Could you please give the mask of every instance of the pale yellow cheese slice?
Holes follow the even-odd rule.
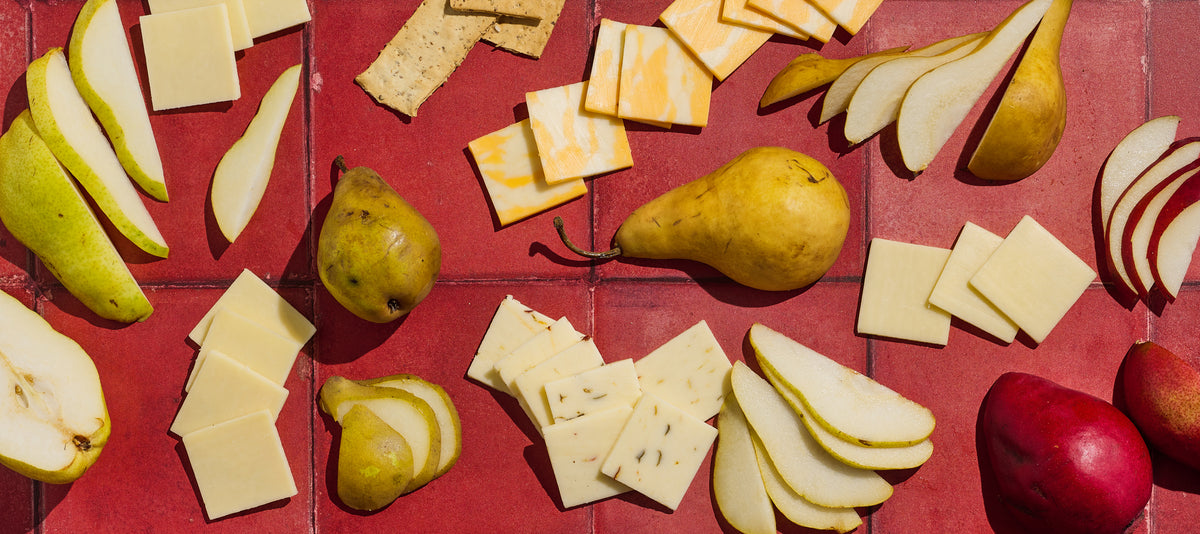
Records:
[[[251,414],[184,435],[182,439],[187,455],[208,519],[213,520],[296,495],[297,489],[280,439],[269,411],[261,410]]]
[[[857,325],[857,333],[939,345],[945,345],[948,341],[951,317],[946,311],[929,304],[928,298],[950,255],[950,250],[941,248],[875,238],[871,242],[864,276]]]
[[[576,331],[568,320],[564,317],[556,321],[545,331],[541,332],[516,348],[509,354],[495,362],[494,367],[506,389],[502,391],[515,396],[515,379],[524,372],[536,365],[584,339],[583,335]]]
[[[807,33],[800,31],[756,10],[747,7],[747,0],[723,0],[721,20],[729,23],[738,24],[767,31],[805,41],[809,36]]]
[[[471,141],[468,146],[478,168],[496,216],[502,227],[580,197],[587,193],[587,187],[582,179],[570,180],[551,185],[545,181],[530,121],[527,119]]]
[[[243,0],[148,0],[148,6],[151,14],[161,13],[211,5],[222,4],[226,7],[234,49],[241,50],[248,48],[253,45],[253,39],[247,22]]]
[[[513,392],[531,420],[538,429],[551,425],[554,421],[544,387],[547,382],[575,375],[604,365],[604,360],[591,338],[586,338],[530,368],[515,378]]]
[[[197,374],[196,380],[184,399],[169,431],[177,435],[184,436],[201,428],[221,423],[260,410],[268,410],[274,422],[288,396],[288,391],[276,383],[258,374],[245,365],[219,352],[211,352]]]
[[[660,14],[659,19],[676,35],[713,75],[718,80],[724,80],[740,66],[772,36],[771,32],[722,21],[722,0],[676,0]]]
[[[224,3],[142,16],[139,18],[153,110],[162,110],[235,100],[240,97],[240,87],[228,14]]]
[[[554,474],[563,508],[570,508],[627,492],[630,488],[601,472],[601,467],[632,411],[632,406],[616,406],[565,422],[553,424],[544,429],[544,438],[550,463]]]
[[[246,18],[252,37],[257,38],[312,20],[306,0],[243,0]]]
[[[747,0],[747,5],[764,13],[804,33],[821,42],[828,42],[836,29],[837,25],[808,0]]]
[[[877,9],[883,0],[808,0],[817,6],[822,12],[852,35],[857,34]]]
[[[1026,215],[968,282],[1013,321],[1037,343],[1041,343],[1092,283],[1097,273],[1086,263],[1032,218]]]
[[[544,386],[545,394],[554,423],[556,424],[618,406],[632,407],[642,393],[636,370],[632,359],[623,359],[571,376],[548,382]]]
[[[634,363],[643,392],[650,393],[678,407],[699,420],[707,420],[718,413],[725,397],[731,390],[730,381],[731,363],[705,321],[700,321]]]
[[[712,75],[686,48],[678,38],[665,28],[629,24],[625,30],[619,86],[618,116],[627,119],[668,123],[701,127],[707,125],[712,89]]]
[[[220,307],[225,306],[242,316],[281,335],[304,345],[315,333],[315,326],[273,289],[251,271],[245,268],[190,333],[189,338],[199,345],[203,345],[205,338],[213,317]]]
[[[507,355],[514,349],[546,329],[554,322],[551,318],[524,305],[508,294],[501,302],[496,311],[469,367],[466,376],[499,391],[507,391],[507,386],[503,384],[494,368],[495,362]]]
[[[551,185],[627,168],[634,164],[623,121],[619,118],[585,110],[583,106],[587,82],[581,82],[565,86],[525,93],[530,123],[545,181]]]
[[[285,337],[241,315],[227,307],[221,307],[215,313],[205,340],[200,349],[184,390],[190,390],[197,374],[210,352],[219,352],[243,364],[257,373],[277,384],[284,385],[303,344],[294,338]]]
[[[968,284],[969,280],[988,259],[995,250],[1003,242],[1003,238],[975,224],[969,222],[964,225],[942,272],[929,297],[929,303],[1007,343],[1013,342],[1019,329],[1013,322],[975,289]]]

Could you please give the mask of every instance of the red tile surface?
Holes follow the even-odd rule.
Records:
[[[820,90],[761,111],[756,104],[771,77],[797,55],[815,51],[838,58],[989,29],[1020,4],[1019,0],[888,0],[856,37],[840,32],[828,45],[774,37],[726,80],[714,86],[708,127],[666,129],[629,124],[635,167],[588,180],[589,196],[500,229],[466,146],[469,141],[525,118],[524,93],[584,80],[589,73],[591,39],[600,18],[651,25],[671,0],[568,0],[545,54],[537,60],[479,45],[413,118],[380,107],[353,82],[411,14],[419,2],[312,0],[312,22],[263,38],[237,57],[243,97],[234,102],[151,114],[166,168],[170,202],[145,201],[172,248],[168,260],[126,256],[157,311],[143,324],[121,325],[98,319],[60,286],[7,231],[0,227],[0,289],[21,299],[89,351],[102,377],[114,432],[98,464],[71,486],[42,485],[0,468],[0,534],[111,530],[115,517],[130,531],[313,532],[734,532],[717,511],[710,485],[711,452],[676,512],[631,494],[563,511],[544,447],[515,400],[463,377],[496,305],[507,294],[594,337],[606,361],[640,357],[701,319],[707,321],[731,360],[754,360],[745,336],[752,323],[762,322],[930,407],[938,419],[933,458],[919,469],[884,474],[896,491],[887,503],[864,511],[863,533],[1016,531],[997,507],[988,472],[978,460],[975,424],[984,393],[1004,371],[1032,372],[1111,401],[1120,361],[1133,340],[1153,338],[1200,365],[1200,344],[1193,328],[1200,316],[1200,262],[1175,303],[1149,307],[1117,302],[1098,280],[1040,346],[1023,336],[1010,346],[1001,344],[956,320],[946,348],[856,336],[854,329],[867,244],[874,236],[948,248],[967,220],[1004,235],[1025,214],[1033,216],[1091,266],[1101,264],[1092,217],[1095,180],[1112,146],[1148,117],[1181,115],[1180,136],[1198,135],[1194,28],[1200,9],[1194,2],[1076,0],[1062,48],[1069,117],[1063,142],[1045,168],[1024,181],[1001,185],[980,183],[963,169],[1002,84],[996,80],[928,170],[914,179],[901,169],[893,128],[854,148],[843,142],[841,117],[819,126]],[[560,215],[576,242],[603,249],[630,211],[669,189],[710,172],[746,148],[781,144],[825,162],[847,190],[853,218],[843,252],[824,280],[804,290],[772,294],[744,289],[705,266],[687,261],[620,260],[594,264],[576,257],[559,243],[550,221]],[[290,393],[277,425],[300,493],[295,497],[217,521],[207,521],[180,441],[168,433],[196,348],[185,336],[243,267],[261,276],[318,326],[316,338],[304,349],[286,385]],[[463,456],[450,473],[374,515],[351,511],[336,496],[337,425],[317,408],[317,391],[328,376],[366,377],[414,373],[446,387],[463,419]],[[314,269],[315,246],[337,176],[331,163],[336,155],[375,169],[434,224],[444,249],[441,280],[413,315],[386,325],[368,324],[342,309],[323,288]],[[298,62],[306,65],[259,211],[236,243],[226,243],[212,217],[208,189],[214,167],[253,116],[263,93],[285,68]],[[5,88],[4,127],[26,106],[24,66],[51,46],[64,46],[82,0],[0,3],[0,88]],[[1157,454],[1153,500],[1130,532],[1152,534],[1191,532],[1200,514],[1200,474]],[[138,51],[144,1],[118,0],[131,42]],[[781,522],[782,532],[805,531]]]

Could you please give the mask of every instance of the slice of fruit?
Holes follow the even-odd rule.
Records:
[[[1175,139],[1180,116],[1162,116],[1144,123],[1125,136],[1112,151],[1106,161],[1101,175],[1099,188],[1100,222],[1102,230],[1106,232],[1112,211],[1121,195],[1138,176],[1165,153]]]
[[[862,524],[861,518],[853,508],[841,507],[835,508],[819,506],[809,501],[788,486],[769,457],[760,439],[752,431],[751,436],[754,445],[760,471],[768,494],[775,507],[790,521],[800,526],[820,530],[833,530],[840,533],[844,533],[852,531]]]
[[[1200,170],[1200,160],[1196,160],[1175,172],[1168,178],[1157,185],[1140,200],[1130,214],[1130,222],[1126,225],[1121,237],[1121,260],[1134,285],[1135,290],[1141,295],[1147,295],[1154,283],[1153,271],[1148,255],[1149,243],[1152,237],[1153,229],[1162,209],[1173,194],[1188,180]]]
[[[342,431],[339,444],[337,470],[337,493],[343,503],[356,510],[373,511],[387,506],[400,496],[412,480],[414,469],[412,450],[404,436],[363,405],[355,404],[349,408],[341,420]]]
[[[461,422],[453,401],[442,387],[411,374],[400,374],[362,382],[366,385],[397,388],[408,392],[420,398],[429,404],[436,418],[441,434],[441,450],[435,476],[441,476],[450,470],[456,462],[461,452],[462,440]]]
[[[765,486],[755,450],[749,424],[735,398],[731,396],[726,398],[718,415],[718,441],[714,455],[712,477],[712,489],[719,510],[730,525],[745,534],[772,534],[777,531],[773,507]]]
[[[849,67],[866,59],[880,56],[897,54],[908,49],[908,47],[897,47],[869,54],[841,59],[826,58],[816,53],[803,54],[790,61],[770,82],[760,100],[759,107],[763,108],[803,94],[833,82]]]
[[[1200,236],[1200,175],[1194,174],[1186,180],[1164,205],[1155,222],[1152,232],[1147,255],[1152,268],[1156,287],[1172,300],[1176,298],[1188,271]]]

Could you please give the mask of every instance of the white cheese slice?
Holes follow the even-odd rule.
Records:
[[[554,473],[563,509],[593,502],[629,491],[629,487],[603,474],[600,468],[633,410],[631,406],[616,406],[603,411],[596,412],[566,422],[553,424],[544,429],[544,438],[550,463]]]
[[[235,100],[240,97],[240,87],[228,14],[224,3],[142,16],[139,18],[153,110],[162,110]]]
[[[808,0],[748,0],[747,5],[752,8],[764,13],[802,32],[823,43],[828,42],[838,26]]]
[[[171,433],[182,436],[203,428],[261,410],[270,412],[273,422],[278,415],[288,395],[288,391],[276,383],[255,372],[245,365],[219,352],[211,352],[198,373],[192,388],[187,394],[170,428]]]
[[[968,221],[963,227],[942,272],[929,297],[929,302],[954,316],[1007,343],[1013,342],[1019,329],[1015,323],[1005,315],[968,283],[970,279],[1003,241],[1003,238]]]
[[[721,19],[726,22],[742,25],[767,31],[805,41],[809,35],[783,23],[776,19],[747,6],[747,0],[723,0]]]
[[[550,185],[627,168],[633,165],[632,154],[623,122],[620,118],[588,111],[583,107],[587,81],[564,86],[525,93],[530,123],[545,181]]]
[[[857,326],[857,333],[939,345],[944,345],[948,342],[951,320],[951,315],[945,311],[929,304],[928,299],[949,257],[950,250],[877,238],[872,238],[864,274]]]
[[[972,286],[1010,318],[1037,343],[1041,343],[1087,289],[1096,276],[1096,272],[1061,242],[1029,216],[1025,216],[969,281]]]
[[[527,119],[471,141],[468,147],[475,161],[499,223],[504,226],[580,197],[587,193],[587,187],[583,179],[567,180],[550,186],[545,179],[529,119]]]
[[[699,420],[708,420],[718,413],[724,398],[730,391],[730,373],[732,364],[710,330],[706,322],[702,320],[634,363],[642,389],[646,393],[650,393],[680,408]]]
[[[825,14],[852,35],[856,35],[879,6],[883,0],[809,0]]]
[[[501,380],[494,367],[495,362],[507,355],[514,349],[546,329],[554,322],[551,318],[524,305],[508,294],[501,302],[496,311],[469,367],[466,376],[499,391],[507,391],[507,387]]]
[[[311,20],[307,0],[243,0],[247,22],[251,33],[255,39]]]
[[[539,429],[554,423],[544,386],[547,382],[575,375],[604,365],[604,360],[591,338],[586,338],[530,368],[515,379],[513,392],[531,420]]]
[[[647,391],[638,401],[600,470],[605,474],[672,510],[677,508],[705,458],[717,435],[717,429]]]
[[[219,424],[203,428],[183,436],[182,440],[208,519],[212,520],[296,495],[297,491],[282,444],[269,411],[263,410]]]
[[[241,363],[262,376],[282,386],[289,376],[302,345],[298,340],[282,336],[277,333],[254,322],[226,307],[221,307],[214,315],[207,335],[194,364],[184,391],[190,390],[197,374],[209,354],[213,352],[219,352]]]
[[[771,32],[741,25],[724,22],[721,17],[723,0],[676,0],[661,13],[659,18],[688,48],[718,80],[724,80],[773,36]]]
[[[151,14],[155,14],[218,4],[224,4],[226,8],[230,26],[232,42],[235,50],[243,50],[253,45],[253,39],[247,21],[243,0],[148,0],[147,3]]]
[[[576,331],[568,320],[564,317],[556,321],[545,330],[514,349],[511,353],[496,361],[493,366],[505,388],[505,392],[515,396],[515,381],[518,376],[538,364],[584,339],[584,335]]]
[[[636,25],[628,25],[625,30],[619,86],[618,116],[627,119],[702,127],[707,124],[712,90],[712,75],[667,28]]]
[[[616,406],[632,406],[641,395],[641,387],[632,359],[623,359],[571,376],[548,382],[544,386],[545,394],[554,423],[557,424]]]
[[[190,339],[202,346],[213,317],[220,307],[225,306],[244,317],[298,343],[302,346],[315,334],[315,326],[262,280],[248,269],[244,269],[230,286],[197,324],[189,334]]]

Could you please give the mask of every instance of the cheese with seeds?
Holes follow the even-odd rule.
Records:
[[[722,0],[676,0],[661,13],[659,18],[688,48],[718,80],[724,80],[773,36],[771,32],[722,21]]]
[[[627,168],[634,164],[623,121],[619,118],[588,111],[583,108],[587,81],[565,86],[526,93],[526,99],[530,123],[545,181],[551,185]]]
[[[632,359],[624,359],[567,377],[546,383],[544,387],[545,394],[554,423],[556,424],[618,406],[632,406],[641,395],[641,388]]]
[[[536,427],[540,428],[550,425],[554,422],[544,387],[547,382],[570,376],[602,366],[605,361],[590,337],[580,342],[576,343],[532,367],[514,379],[513,392]]]
[[[516,348],[508,355],[500,359],[494,364],[494,368],[506,388],[505,392],[515,396],[515,381],[518,376],[536,365],[584,339],[583,335],[576,331],[568,320],[564,317],[556,321],[545,331],[541,332]]]
[[[650,393],[680,408],[699,420],[707,420],[718,413],[725,397],[731,391],[730,378],[732,364],[710,330],[706,322],[702,320],[634,363],[643,392]]]
[[[619,406],[568,421],[551,425],[544,429],[544,438],[550,463],[554,474],[563,508],[570,508],[627,492],[631,489],[601,472],[601,467],[632,411],[632,406]]]
[[[501,380],[494,367],[495,362],[507,355],[514,349],[546,329],[554,322],[551,318],[524,305],[508,294],[501,302],[495,313],[471,363],[465,375],[499,391],[507,391],[507,387]]]
[[[928,303],[928,299],[950,255],[951,250],[878,238],[872,238],[863,279],[861,300],[857,322],[857,333],[864,335],[872,335],[945,346],[948,340],[952,316],[945,311]]]
[[[707,125],[712,89],[712,75],[668,29],[641,25],[628,25],[625,30],[619,86],[618,114],[621,118],[701,127]]]
[[[545,180],[529,118],[470,142],[468,147],[476,163],[498,220],[504,226],[578,198],[587,193],[587,186],[582,179],[569,180],[550,185]]]

